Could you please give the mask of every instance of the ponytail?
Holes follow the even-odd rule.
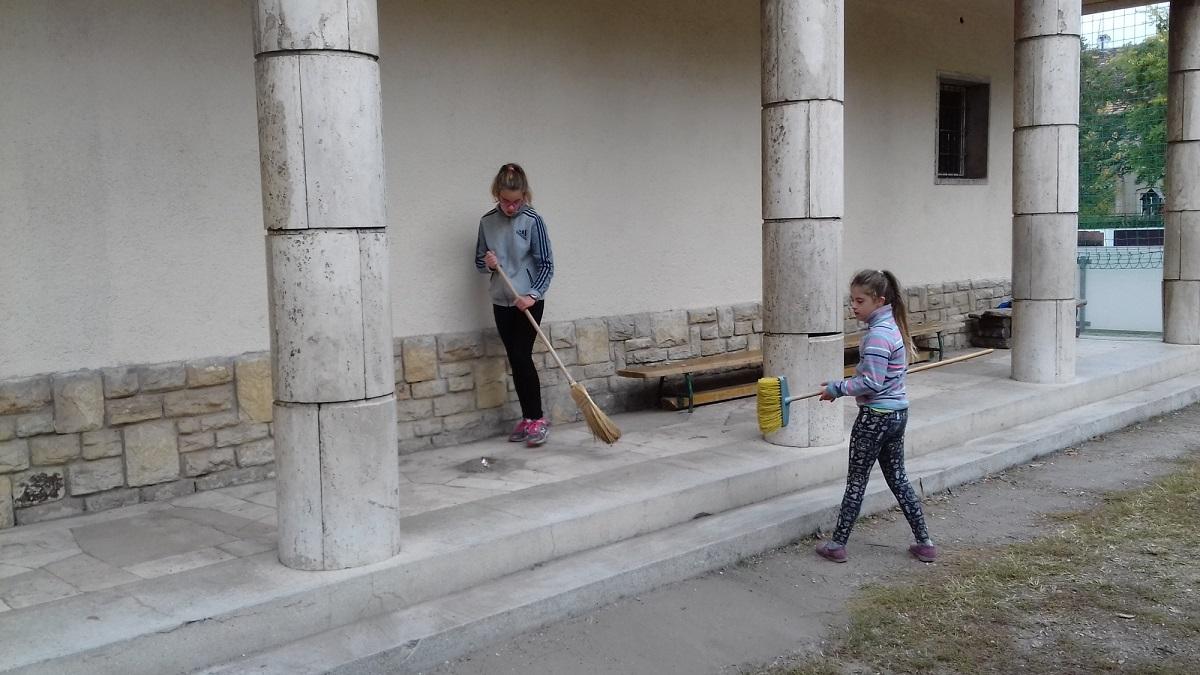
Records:
[[[890,270],[882,270],[883,275],[887,281],[887,287],[884,297],[886,302],[892,306],[893,316],[902,335],[906,350],[907,360],[910,364],[917,359],[917,350],[910,334],[907,309],[903,299],[903,290],[898,280]]]
[[[494,178],[491,187],[491,196],[498,201],[501,190],[511,190],[521,192],[525,203],[532,204],[533,194],[526,173],[520,165],[515,163],[508,163],[501,167]]]

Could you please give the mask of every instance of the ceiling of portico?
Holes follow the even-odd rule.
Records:
[[[1145,0],[1082,0],[1082,11],[1084,15],[1108,11],[1149,5],[1155,3]]]

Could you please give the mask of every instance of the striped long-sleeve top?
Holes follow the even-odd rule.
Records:
[[[526,205],[511,218],[495,207],[480,218],[475,259],[476,268],[482,273],[489,273],[483,258],[488,250],[494,251],[499,262],[520,295],[528,295],[541,300],[548,290],[554,273],[553,253],[543,220],[532,207]],[[492,304],[503,306],[514,306],[515,299],[498,275],[493,274],[488,288]]]
[[[858,405],[880,410],[890,411],[907,409],[909,405],[905,385],[905,377],[907,370],[907,355],[903,337],[895,321],[891,305],[884,305],[868,316],[868,328],[859,345],[860,357],[854,376],[848,379],[828,383],[826,392],[835,397],[850,395],[855,396]]]

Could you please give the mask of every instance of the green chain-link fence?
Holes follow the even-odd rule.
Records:
[[[1079,262],[1093,269],[1141,269],[1161,267],[1163,185],[1165,171],[1167,72],[1167,2],[1143,7],[1089,15],[1083,18],[1083,49],[1081,54]]]
[[[1080,113],[1080,203],[1077,257],[1079,296],[1087,301],[1078,318],[1087,331],[1153,333],[1161,330],[1161,287],[1164,237],[1163,220],[1167,94],[1167,2],[1085,16],[1082,26]]]

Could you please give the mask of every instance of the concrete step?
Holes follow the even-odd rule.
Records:
[[[406,545],[399,556],[375,565],[333,572],[300,572],[279,566],[271,552],[71,598],[0,615],[0,632],[23,641],[22,650],[0,653],[0,671],[35,673],[154,673],[186,671],[371,616],[451,594],[554,559],[688,521],[699,514],[721,512],[794,490],[818,455],[747,439],[731,446],[683,452],[593,474],[412,516],[401,521]],[[820,475],[837,473],[830,465]]]
[[[354,673],[410,673],[426,669],[490,643],[581,614],[618,599],[736,562],[740,559],[787,543],[834,522],[843,489],[840,480],[575,554],[464,591],[363,620],[203,671],[204,675]],[[974,440],[964,446],[935,451],[910,464],[910,475],[928,493],[944,490],[1200,400],[1200,376],[1190,375],[1159,383]],[[863,513],[884,511],[895,504],[881,476],[875,475],[868,490]]]
[[[1057,385],[1040,385],[1017,382],[1008,378],[1009,360],[988,358],[912,376],[927,393],[912,401],[912,417],[917,423],[910,423],[906,443],[911,453],[917,454],[963,443],[975,438],[1110,398],[1157,383],[1200,371],[1200,349],[1154,343],[1154,350],[1130,352],[1122,342],[1087,341],[1088,357],[1077,361],[1077,377],[1073,382]],[[942,388],[940,392],[928,394],[930,388]],[[986,393],[978,386],[986,382]]]
[[[21,650],[0,650],[0,670],[34,673],[144,673],[185,672],[297,639],[450,596],[555,559],[595,549],[687,522],[701,514],[719,514],[800,490],[838,482],[844,475],[846,445],[793,450],[764,443],[749,420],[729,430],[722,445],[686,451],[687,438],[671,441],[671,447],[638,446],[649,460],[403,518],[404,549],[398,557],[368,567],[324,573],[299,572],[279,566],[271,552],[0,614],[0,632],[24,645]],[[1036,420],[1056,410],[1077,410],[1106,393],[1114,393],[1181,371],[1200,371],[1200,350],[1157,345],[1144,363],[1136,357],[1080,365],[1085,374],[1077,383],[1052,387],[1028,385],[1005,379],[1006,361],[969,363],[925,374],[929,394],[915,401],[908,446],[915,463],[944,446],[959,447],[981,436]]]

